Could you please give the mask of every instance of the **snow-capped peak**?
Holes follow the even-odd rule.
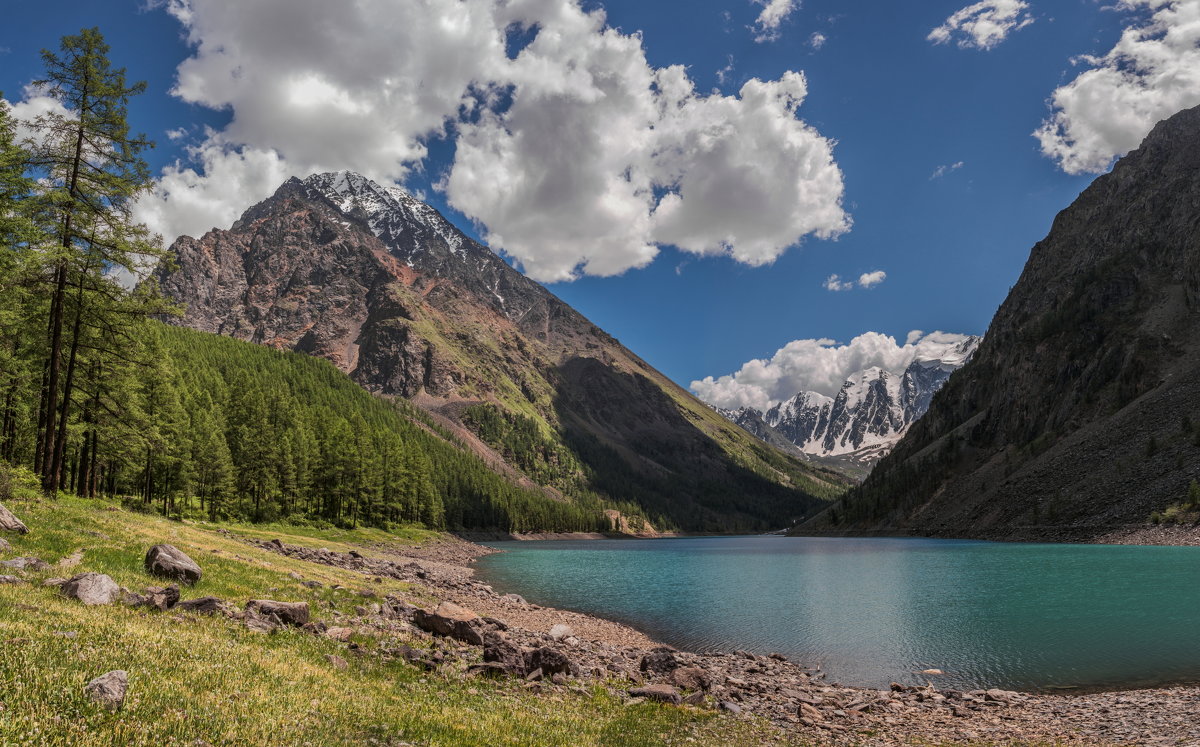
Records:
[[[879,367],[866,368],[849,375],[834,398],[812,391],[801,392],[764,412],[761,418],[768,426],[807,453],[822,456],[845,456],[865,464],[871,464],[886,455],[912,424],[927,411],[932,397],[954,371],[966,364],[980,343],[980,337],[969,337],[924,351],[901,375]],[[733,413],[722,413],[745,428],[744,419]]]
[[[392,246],[413,244],[404,240],[410,232],[421,229],[444,242],[451,253],[463,256],[465,237],[435,209],[396,185],[382,185],[351,170],[314,174],[301,181],[307,189],[323,196],[346,214],[362,217],[376,236]]]

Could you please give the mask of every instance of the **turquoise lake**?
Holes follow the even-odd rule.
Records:
[[[687,650],[779,652],[804,665],[821,667],[833,683],[884,688],[892,681],[957,688],[996,687],[1018,689],[1083,688],[1127,688],[1200,681],[1200,548],[991,543],[953,540],[753,537],[490,543],[506,552],[479,559],[479,577],[502,591],[520,593],[531,602],[590,613],[631,624],[663,642]],[[918,674],[928,668],[942,669],[944,676]]]

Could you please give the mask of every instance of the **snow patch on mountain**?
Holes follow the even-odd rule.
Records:
[[[835,397],[809,391],[801,392],[763,412],[746,407],[735,411],[717,409],[722,415],[763,439],[771,441],[761,433],[764,425],[807,454],[826,457],[843,456],[864,464],[873,464],[887,454],[909,429],[928,409],[933,396],[953,373],[968,362],[982,339],[972,336],[919,357],[899,374],[876,366],[862,370],[848,377]]]
[[[362,217],[375,235],[391,246],[411,243],[412,238],[429,238],[429,236],[409,236],[412,232],[427,233],[441,240],[452,254],[462,257],[464,253],[464,235],[435,209],[397,186],[383,186],[355,172],[341,171],[315,174],[304,179],[303,183],[310,191],[322,195],[344,213]],[[417,241],[414,245],[421,246],[423,242]]]

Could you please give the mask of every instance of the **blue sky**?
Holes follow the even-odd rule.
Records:
[[[1103,84],[1084,75],[1121,67],[1115,48],[1124,29],[1148,28],[1148,38],[1161,38],[1176,17],[1195,10],[1197,0],[1127,0],[1125,9],[1107,9],[1094,0],[997,0],[996,6],[1018,8],[1009,32],[985,50],[960,29],[941,45],[926,37],[969,3],[959,0],[898,3],[893,0],[774,0],[787,13],[773,30],[756,23],[765,6],[746,0],[659,2],[586,0],[583,11],[604,10],[610,31],[642,50],[650,70],[683,65],[697,93],[738,106],[741,86],[750,80],[779,81],[790,72],[803,72],[808,89],[794,116],[831,148],[841,179],[840,204],[853,226],[833,239],[808,234],[769,263],[757,267],[729,256],[700,255],[660,243],[650,263],[600,278],[581,266],[576,280],[548,284],[552,290],[679,383],[731,374],[753,359],[768,358],[791,341],[823,338],[845,343],[869,331],[894,337],[902,346],[910,330],[981,334],[1052,219],[1094,178],[1098,163],[1129,148],[1155,120],[1200,99],[1198,90],[1160,91],[1149,73],[1140,80]],[[148,9],[136,1],[61,0],[50,13],[43,4],[21,3],[9,8],[0,39],[0,90],[14,103],[40,71],[38,50],[85,26],[99,25],[112,46],[112,59],[150,87],[132,106],[131,123],[160,143],[149,159],[156,172],[174,163],[207,176],[188,146],[235,149],[246,143],[288,160],[254,172],[264,180],[311,162],[330,168],[356,168],[363,154],[323,152],[307,161],[294,155],[310,132],[272,142],[270,127],[253,125],[250,100],[234,90],[222,109],[213,84],[187,102],[172,92],[179,65],[205,43],[233,48],[229,28],[254,19],[222,18],[211,0]],[[429,152],[392,169],[402,181],[475,235],[525,236],[522,216],[499,211],[485,186],[447,180],[465,127],[452,122],[430,129],[422,119],[406,131]],[[1099,132],[1114,113],[1095,103],[1124,89],[1130,87],[1142,116],[1118,139],[1089,146],[1090,168],[1080,169],[1075,152],[1049,157],[1032,133],[1057,112],[1067,124]],[[326,24],[313,3],[297,3],[294,14],[280,15],[278,37],[239,61],[244,67],[308,64],[288,43],[288,27]],[[452,48],[426,51],[437,59],[371,62],[368,43],[343,45],[330,62],[342,76],[351,56],[363,76],[392,76],[389,65],[426,65],[439,71],[464,55]],[[772,397],[806,382],[803,358],[757,393]],[[823,286],[832,274],[850,282],[871,271],[884,271],[887,279],[871,287],[832,291]],[[317,134],[338,141],[339,123],[333,117]],[[370,13],[389,14],[389,2],[370,0]],[[510,39],[510,57],[533,36]],[[1184,65],[1196,45],[1173,49]],[[542,6],[574,6],[576,0],[543,0]],[[857,365],[867,357],[842,356],[837,365]],[[1069,97],[1088,83],[1098,95]],[[520,126],[515,109],[506,122],[510,130]],[[769,141],[754,153],[771,158]],[[504,247],[520,260],[522,247]],[[1084,148],[1080,135],[1068,147]]]

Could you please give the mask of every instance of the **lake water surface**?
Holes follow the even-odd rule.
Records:
[[[688,650],[780,652],[807,666],[821,666],[833,682],[885,688],[890,681],[959,688],[992,687],[1031,689],[1060,687],[1121,688],[1200,680],[1200,548],[992,543],[956,540],[744,537],[491,543],[507,551],[479,559],[479,577],[501,590],[523,594],[530,602],[586,612],[629,623],[661,641]],[[926,677],[919,670],[940,668],[946,675]]]

